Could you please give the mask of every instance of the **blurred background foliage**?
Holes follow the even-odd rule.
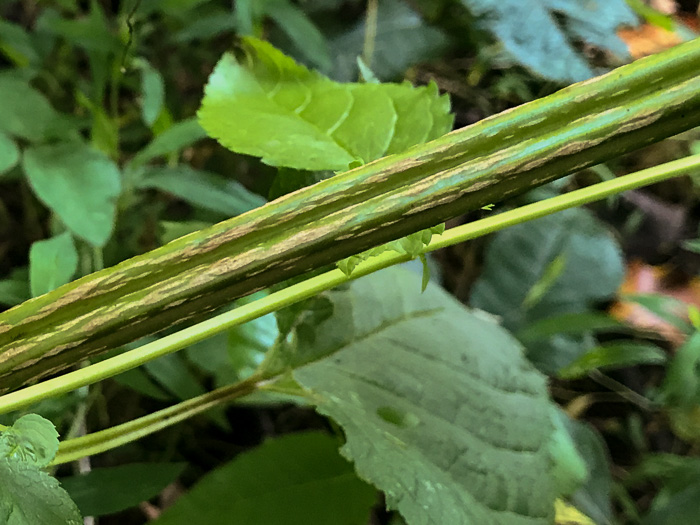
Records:
[[[0,304],[4,309],[70,281],[252,208],[331,174],[283,171],[220,147],[205,135],[196,118],[206,80],[223,52],[234,50],[240,36],[261,36],[300,62],[338,81],[434,83],[450,97],[457,128],[694,37],[698,29],[697,2],[666,0],[374,0],[154,0],[118,1],[96,0],[0,0]],[[430,262],[434,278],[462,302],[495,315],[527,348],[527,357],[551,378],[551,394],[570,417],[568,428],[592,475],[571,501],[597,523],[688,524],[700,522],[698,444],[700,440],[700,302],[698,218],[700,195],[696,177],[691,176],[613,198],[599,205],[558,214],[438,253]],[[146,523],[211,469],[226,463],[225,481],[274,465],[274,454],[316,451],[342,473],[330,438],[310,433],[306,443],[290,438],[253,450],[268,437],[304,430],[329,429],[329,422],[304,407],[266,399],[218,410],[93,459],[92,478],[69,477],[70,469],[60,470],[69,491],[87,514],[104,515],[100,523]],[[249,375],[278,336],[278,322],[268,316],[84,391],[44,402],[31,409],[52,419],[64,437],[126,421]],[[574,175],[501,205],[505,209],[700,151],[700,133],[693,131]],[[322,300],[305,304],[305,323],[324,317]],[[401,523],[377,504],[370,523]],[[361,486],[348,486],[363,501],[373,502]],[[448,227],[499,210],[458,217]],[[133,488],[134,477],[148,482]]]

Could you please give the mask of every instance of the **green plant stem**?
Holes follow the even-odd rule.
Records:
[[[382,244],[435,225],[450,218],[524,192],[532,188],[700,125],[700,38],[507,111],[437,139],[340,174],[201,231],[185,236],[157,249],[82,278],[0,313],[0,394],[49,377],[84,360],[185,321],[196,321],[235,299]]]
[[[0,413],[24,407],[45,397],[64,393],[74,388],[97,381],[135,367],[157,357],[173,352],[209,336],[307,298],[345,282],[410,259],[408,255],[386,252],[360,264],[349,277],[339,270],[332,270],[230,311],[187,329],[116,357],[11,394],[0,397]],[[440,235],[436,235],[425,249],[426,253],[487,234],[516,224],[548,215],[569,208],[600,200],[620,192],[637,188],[700,169],[700,155],[695,155],[528,205],[451,229]],[[86,455],[105,451],[162,429],[215,406],[253,392],[263,378],[254,376],[238,384],[222,388],[128,423],[64,442],[54,464],[64,463]]]
[[[51,465],[55,466],[73,461],[88,456],[104,452],[168,427],[223,403],[229,402],[235,399],[249,394],[255,390],[259,378],[252,377],[239,383],[221,388],[129,422],[96,432],[62,442],[58,452]]]
[[[365,25],[365,32],[364,36],[362,58],[367,67],[371,67],[374,52],[377,30],[377,22],[378,0],[368,0],[367,3]]]

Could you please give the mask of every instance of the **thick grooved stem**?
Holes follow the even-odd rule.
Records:
[[[639,147],[700,125],[700,38],[666,52],[620,68],[604,76],[568,87],[550,96],[513,109],[400,154],[387,157],[286,196],[250,212],[182,238],[156,250],[88,276],[0,314],[0,393],[52,374],[83,359],[212,310],[240,296],[469,211],[500,200]]]

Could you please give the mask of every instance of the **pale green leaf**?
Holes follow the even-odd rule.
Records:
[[[364,163],[422,141],[432,132],[444,133],[449,130],[451,119],[445,99],[439,97],[434,86],[417,88],[406,85],[339,84],[301,66],[265,42],[249,38],[243,41],[247,59],[238,61],[230,54],[224,55],[210,77],[199,114],[200,122],[209,134],[233,151],[261,157],[266,164],[310,170],[343,170],[353,163]],[[429,132],[424,121],[416,127],[416,116],[411,113],[418,104],[420,118],[431,114]]]
[[[583,53],[577,50],[581,41],[607,51],[621,58],[628,58],[629,54],[626,46],[615,32],[620,25],[637,25],[637,18],[624,0],[512,0],[460,0],[472,13],[480,18],[482,25],[493,33],[508,52],[523,65],[546,78],[563,82],[574,82],[589,78],[597,74]]]
[[[115,163],[102,153],[82,143],[61,143],[57,144],[32,147],[26,150],[23,159],[23,167],[33,189],[41,201],[54,211],[75,235],[98,247],[104,246],[112,232],[116,213],[115,202],[120,192],[121,180],[120,172]]]
[[[389,508],[397,508],[411,524],[551,524],[555,499],[550,470],[549,442],[553,433],[545,378],[528,364],[517,341],[490,318],[468,310],[433,284],[421,295],[419,274],[395,268],[355,281],[348,291],[335,291],[327,295],[334,302],[333,315],[319,325],[312,337],[291,337],[290,367],[309,363],[294,370],[294,378],[309,391],[309,396],[320,412],[333,418],[343,428],[347,441],[341,452],[355,463],[358,474],[385,492]]]
[[[208,474],[157,519],[152,525],[227,525],[234,523],[249,525],[326,525],[338,523],[345,525],[365,525],[376,498],[376,491],[358,479],[349,464],[338,454],[336,440],[320,433],[306,433],[289,435],[267,441],[257,448],[239,455],[232,461]]]
[[[121,466],[93,469],[88,473],[60,479],[62,485],[83,514],[87,516],[100,516],[114,513],[135,506],[156,496],[167,486],[172,483],[179,477],[186,467],[186,463],[135,463]]]
[[[82,525],[83,521],[77,508],[68,495],[59,485],[58,481],[36,467],[20,461],[3,458],[0,463],[0,523],[7,525]]]
[[[71,281],[78,267],[78,254],[70,232],[66,232],[50,239],[34,242],[31,247],[29,256],[30,262],[30,287],[32,296],[35,297],[53,290],[58,287]]]
[[[10,135],[36,142],[59,135],[66,130],[62,116],[55,111],[43,94],[33,88],[25,81],[9,76],[0,76],[0,130]]]
[[[158,117],[163,107],[165,96],[165,88],[163,79],[160,73],[146,61],[142,59],[139,63],[141,72],[141,112],[143,121],[147,126],[151,127]]]
[[[6,458],[19,461],[39,468],[47,466],[54,458],[59,446],[58,434],[52,422],[36,414],[27,414],[16,420],[11,427],[0,433],[0,458]]]

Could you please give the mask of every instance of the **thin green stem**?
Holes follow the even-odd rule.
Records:
[[[63,394],[80,387],[94,383],[134,368],[154,359],[177,351],[226,330],[280,309],[347,282],[410,259],[410,255],[386,252],[361,263],[349,276],[336,269],[314,277],[170,335],[123,354],[0,397],[0,414],[19,409],[48,397]],[[426,253],[494,232],[516,224],[605,198],[611,195],[685,174],[692,170],[700,169],[700,155],[694,155],[552,198],[534,203],[451,229],[434,237],[424,251]]]
[[[256,389],[259,378],[252,377],[241,382],[227,386],[137,419],[100,431],[62,442],[58,452],[51,465],[55,466],[73,461],[88,456],[104,452],[168,427],[195,415],[199,414],[218,405],[249,394]]]
[[[377,22],[378,0],[368,0],[367,5],[364,37],[362,58],[367,67],[371,67],[372,60],[374,53],[377,30]]]

